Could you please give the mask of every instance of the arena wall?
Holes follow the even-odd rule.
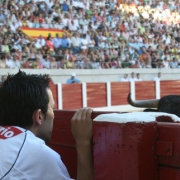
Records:
[[[157,73],[160,72],[162,73],[162,80],[180,80],[180,69],[86,69],[88,70],[80,69],[66,69],[68,70],[60,69],[44,69],[40,70],[32,69],[21,69],[24,71],[28,73],[41,73],[45,73],[49,74],[52,78],[54,83],[66,83],[66,80],[70,77],[72,72],[76,73],[78,79],[82,82],[116,82],[120,81],[120,77],[121,79],[126,72],[130,77],[131,72],[140,73],[140,76],[142,80],[146,81],[151,80],[151,82],[156,75],[157,77]],[[19,71],[17,70],[19,69],[1,69],[0,71],[0,75],[14,74]]]

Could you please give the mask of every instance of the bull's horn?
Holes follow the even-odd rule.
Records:
[[[140,107],[144,108],[142,107],[147,108],[158,108],[159,100],[159,99],[146,100],[142,100],[134,101],[131,99],[131,93],[129,93],[127,99],[128,103],[133,106],[136,107]]]

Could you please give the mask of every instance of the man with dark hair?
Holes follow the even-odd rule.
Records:
[[[133,71],[131,74],[131,78],[130,76],[129,81],[135,81],[135,73]]]
[[[16,75],[8,75],[6,80],[2,85],[0,89],[0,152],[0,179],[3,180],[15,179],[22,180],[28,180],[32,179],[37,180],[43,179],[44,180],[69,180],[70,178],[66,168],[61,160],[59,155],[44,143],[50,141],[53,126],[54,112],[53,114],[54,103],[53,96],[49,86],[50,79],[48,75],[32,75],[19,71]],[[92,121],[91,117],[92,109],[88,108],[82,108],[75,113],[71,121],[71,125],[72,133],[76,142],[78,166],[77,175],[77,180],[92,180],[93,178],[92,141]]]
[[[157,76],[155,78],[154,76],[154,81],[160,81],[161,79],[161,72],[158,72]]]

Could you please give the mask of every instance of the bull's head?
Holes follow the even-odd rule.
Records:
[[[144,100],[140,100],[136,101],[132,100],[131,95],[130,93],[127,98],[128,103],[133,106],[135,107],[148,108],[157,108],[155,109],[147,109],[144,111],[155,111],[169,113],[177,115],[179,118],[180,116],[180,96],[178,95],[169,95],[165,96],[160,99]]]

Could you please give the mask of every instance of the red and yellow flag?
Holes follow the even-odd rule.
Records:
[[[56,37],[54,36],[58,33],[60,38],[61,37],[62,37],[63,34],[66,33],[64,30],[52,29],[36,28],[31,28],[23,27],[19,29],[21,30],[21,31],[28,36],[33,38],[37,38],[41,35],[43,36],[41,37],[47,38],[50,33],[51,35],[51,37]]]

